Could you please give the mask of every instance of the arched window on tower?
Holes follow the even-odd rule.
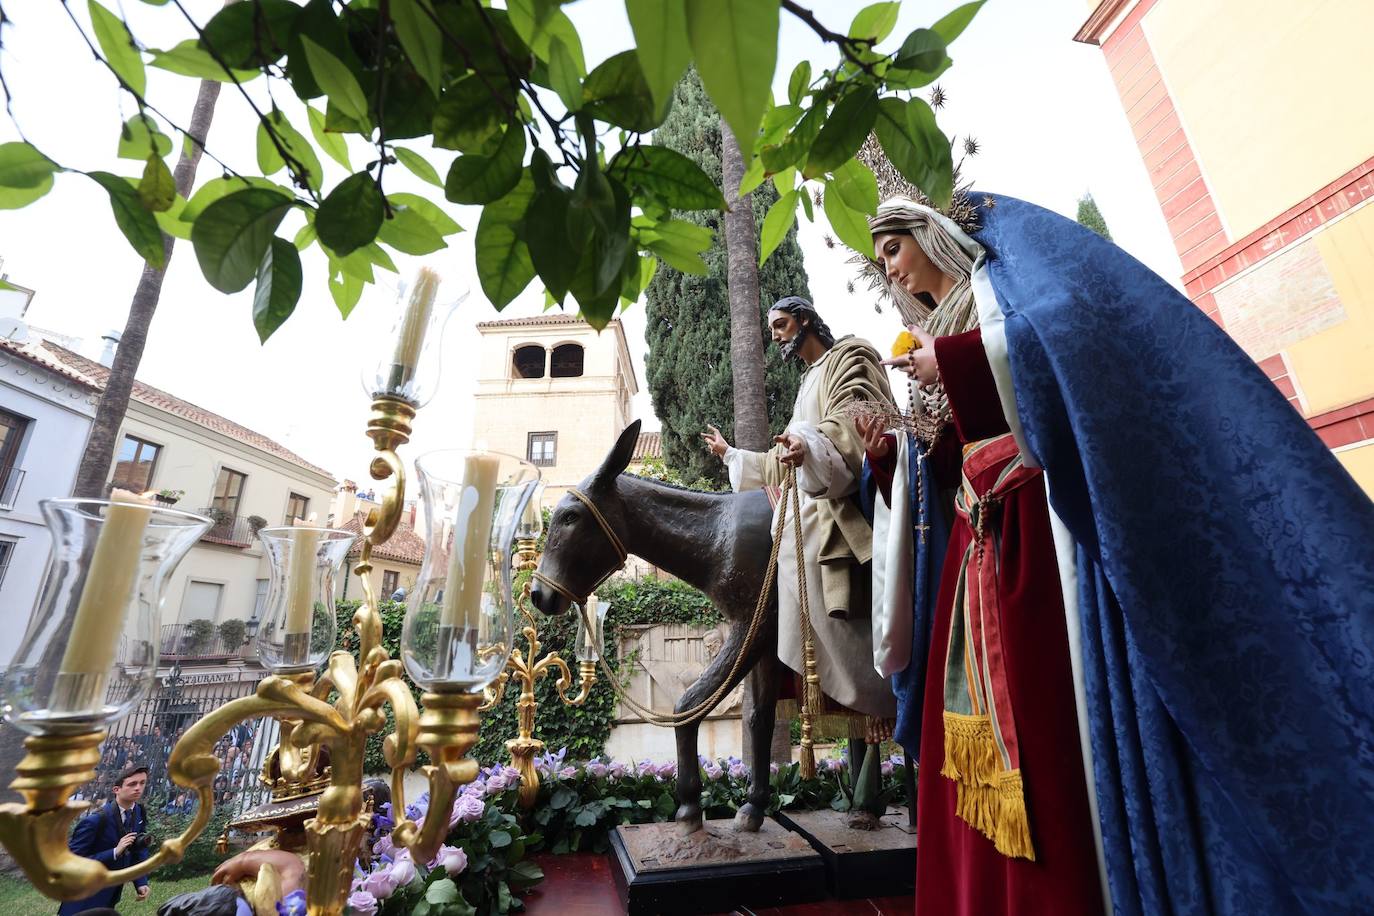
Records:
[[[582,346],[577,344],[564,344],[553,348],[550,375],[555,378],[564,378],[579,377],[583,375],[584,367],[584,351]]]
[[[514,352],[512,366],[513,377],[519,379],[538,379],[545,377],[545,368],[546,352],[542,346],[536,345],[525,345],[516,348]]]

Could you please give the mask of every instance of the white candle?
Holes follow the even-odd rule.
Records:
[[[455,539],[449,557],[440,625],[476,628],[480,617],[484,581],[493,521],[493,514],[500,460],[495,455],[475,454],[466,458],[462,488],[455,527]],[[461,532],[462,544],[457,542]]]
[[[421,267],[411,288],[407,306],[402,321],[393,359],[394,364],[414,371],[418,363],[425,333],[430,320],[440,281],[439,274],[426,267]]]
[[[113,493],[92,555],[68,641],[59,671],[63,674],[77,675],[84,674],[104,680],[111,669],[126,617],[126,612],[137,583],[144,534],[152,514],[152,499],[117,488]],[[103,687],[98,693],[103,697]]]
[[[294,520],[294,527],[287,569],[287,606],[285,626],[285,635],[308,634],[312,631],[313,610],[312,585],[315,579],[317,549],[322,530],[311,523],[298,518]]]

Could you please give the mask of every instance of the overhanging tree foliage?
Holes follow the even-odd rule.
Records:
[[[707,451],[699,438],[707,423],[717,425],[731,442],[736,441],[732,393],[731,318],[727,289],[727,259],[721,227],[723,214],[715,210],[674,215],[713,234],[715,241],[701,256],[707,270],[704,278],[668,267],[657,270],[646,290],[646,376],[656,415],[661,421],[665,463],[685,479],[722,485],[728,482],[721,462]],[[765,334],[763,314],[768,305],[785,295],[810,295],[794,227],[759,271],[758,333],[766,348],[765,379],[769,429],[778,433],[788,422],[800,375],[796,364],[785,364]],[[676,89],[670,115],[654,133],[654,143],[684,155],[716,183],[722,178],[722,136],[719,117],[694,71],[689,71]],[[770,182],[763,184],[751,196],[757,223],[780,196]]]
[[[938,203],[952,193],[949,147],[927,103],[909,92],[930,83],[951,65],[947,50],[983,2],[963,4],[927,29],[916,29],[887,54],[876,49],[894,28],[900,2],[879,2],[861,9],[845,32],[833,31],[795,0],[624,0],[637,45],[588,69],[577,31],[557,0],[507,0],[503,9],[474,0],[240,0],[199,23],[178,0],[145,0],[181,25],[185,39],[163,50],[143,46],[121,14],[87,0],[88,23],[63,2],[72,26],[132,100],[135,112],[118,139],[145,164],[139,177],[78,169],[81,150],[41,150],[23,140],[0,145],[0,209],[27,206],[48,192],[57,173],[84,174],[106,190],[118,226],[138,254],[156,269],[165,262],[162,232],[192,241],[206,281],[227,294],[256,284],[252,319],[266,339],[294,311],[303,281],[299,251],[318,243],[328,256],[328,284],[339,310],[347,316],[378,268],[394,270],[388,250],[421,255],[440,249],[459,227],[430,198],[483,207],[474,242],[482,291],[499,310],[537,278],[558,303],[571,296],[587,320],[599,328],[642,291],[657,261],[702,277],[711,234],[671,211],[719,209],[725,200],[709,177],[673,151],[643,140],[668,114],[673,87],[690,63],[695,63],[709,96],[737,136],[747,162],[745,193],[772,176],[784,192],[762,227],[761,253],[779,245],[807,193],[797,179],[827,186],[826,213],[838,238],[857,248],[866,242],[865,216],[877,208],[876,187],[853,153],[872,129],[898,169]],[[176,192],[165,158],[173,148],[168,132],[183,133],[146,95],[148,65],[188,78],[224,81],[257,114],[257,170],[219,160],[226,173],[187,198]],[[836,65],[813,74],[809,61],[795,65],[784,104],[772,104],[771,93],[782,11],[800,20],[840,51]],[[385,172],[398,164],[437,187],[428,197],[389,191]],[[306,103],[294,117],[252,86],[260,79]],[[320,152],[340,164],[349,176],[326,188]],[[368,161],[355,163],[343,138],[353,135],[371,147]],[[460,154],[449,162],[416,150],[423,141]],[[304,222],[291,238],[281,229],[292,214]],[[0,48],[23,48],[11,27]]]

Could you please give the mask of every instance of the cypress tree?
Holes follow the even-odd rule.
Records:
[[[1077,222],[1095,232],[1108,241],[1113,240],[1104,218],[1090,193],[1085,195],[1078,201]]]
[[[706,277],[684,274],[661,263],[646,291],[646,375],[655,413],[661,422],[664,462],[686,481],[709,481],[724,486],[729,480],[720,461],[708,452],[699,436],[708,423],[717,426],[731,443],[735,443],[730,348],[730,310],[726,286],[727,264],[723,233],[724,214],[713,211],[681,211],[673,216],[713,229],[716,242],[702,255],[708,270]],[[765,317],[768,306],[787,294],[811,297],[794,226],[759,271],[760,303],[760,332],[765,344],[765,379],[770,434],[780,433],[789,420],[800,376],[798,364],[784,364],[767,333]],[[654,134],[654,144],[671,148],[694,160],[719,186],[721,179],[720,115],[711,104],[694,69],[690,69],[675,90],[671,113]],[[750,195],[758,226],[778,195],[770,180]]]

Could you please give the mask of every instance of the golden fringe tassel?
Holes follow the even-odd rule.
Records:
[[[997,749],[989,716],[964,715],[947,711],[943,713],[944,724],[944,762],[940,773],[962,785],[991,787],[995,785],[998,763]]]
[[[997,851],[1009,857],[1019,857],[1034,861],[1035,855],[1030,833],[1021,773],[1019,769],[998,773],[996,830],[992,837]]]
[[[811,779],[816,777],[816,763],[813,746],[809,737],[804,737],[801,743],[799,757],[799,774],[802,778]]]

